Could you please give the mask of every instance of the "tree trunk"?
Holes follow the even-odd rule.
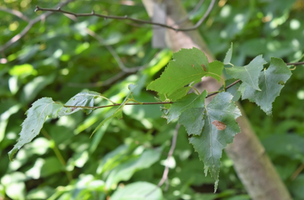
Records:
[[[236,135],[232,144],[228,145],[225,150],[228,155],[232,160],[236,171],[240,179],[244,185],[248,193],[253,200],[290,200],[291,198],[289,193],[276,171],[274,167],[266,153],[264,148],[261,144],[251,127],[250,123],[247,118],[245,113],[242,110],[242,116],[237,119],[238,122],[241,128],[241,132]],[[201,36],[197,30],[185,32],[177,32],[167,28],[166,42],[168,47],[170,47],[173,51],[177,51],[183,48],[189,48],[196,47],[201,49],[207,56],[210,62],[215,59],[207,47]],[[187,13],[179,0],[167,0],[162,2],[167,6],[167,25],[175,24],[175,23],[187,17]],[[202,79],[203,87],[209,91],[216,91],[220,86],[214,79],[208,78]],[[142,0],[149,15],[149,16],[153,16],[153,5],[157,3],[157,0]],[[188,19],[183,24],[179,25],[184,28],[194,26]]]

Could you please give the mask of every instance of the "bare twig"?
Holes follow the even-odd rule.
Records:
[[[51,147],[53,150],[57,158],[64,168],[66,168],[66,164],[67,165],[65,160],[62,155],[60,151],[57,147],[57,145],[52,145],[52,147]],[[55,142],[51,137],[47,131],[43,128],[42,127],[41,131],[44,136],[49,140],[55,143]],[[69,181],[72,181],[73,179],[72,173],[70,171],[66,170],[65,171],[65,172]]]
[[[167,161],[169,161],[169,160],[172,156],[174,152],[176,145],[176,144],[178,133],[180,126],[178,123],[175,128],[174,133],[172,139],[171,146],[169,152],[168,151]],[[156,189],[160,187],[166,182],[168,183],[168,179],[169,167],[168,165],[165,165],[165,169],[164,170],[163,175],[156,188],[144,196],[146,196],[146,197],[150,195],[154,192],[155,192]],[[168,186],[167,184],[167,186],[166,189]]]
[[[106,19],[126,20],[127,20],[139,23],[154,25],[163,27],[177,31],[189,31],[197,29],[200,26],[210,13],[213,7],[216,0],[212,0],[206,12],[202,18],[193,26],[188,28],[175,28],[175,27],[160,23],[153,22],[149,21],[132,18],[127,16],[128,15],[122,16],[118,16],[106,15],[96,14],[93,9],[91,13],[75,13],[63,10],[59,8],[58,9],[42,8],[38,6],[37,5],[35,11],[46,11],[62,13],[72,15],[76,17],[80,17],[95,16],[100,17]]]
[[[192,11],[189,12],[186,17],[178,21],[173,25],[176,25],[181,24],[190,18],[191,16],[192,15],[200,8],[204,1],[205,0],[200,0],[199,2]]]
[[[112,55],[116,61],[118,65],[121,70],[127,73],[130,73],[135,72],[146,67],[147,65],[148,64],[141,66],[129,68],[127,68],[121,60],[120,58],[112,46],[108,45],[104,45],[109,51]],[[94,32],[91,30],[87,28],[86,27],[86,32],[93,37],[102,45],[104,44],[104,40]]]
[[[110,105],[97,106],[93,107],[89,106],[73,106],[63,105],[63,107],[72,108],[79,108],[93,110],[109,107],[121,106],[123,104],[119,104],[115,103]],[[140,103],[126,103],[123,105],[151,105],[168,104],[172,104],[175,102],[142,102]]]
[[[25,36],[27,32],[31,29],[33,25],[42,20],[43,20],[52,14],[54,13],[52,12],[47,12],[43,14],[34,19],[29,21],[28,25],[18,34],[16,35],[7,42],[2,46],[0,48],[0,52],[2,52],[7,48],[18,41],[23,37]],[[74,0],[67,0],[67,1],[60,3],[55,7],[61,7]]]
[[[292,175],[291,178],[292,181],[299,175],[304,168],[304,164],[302,163],[296,170]]]
[[[29,18],[19,11],[6,8],[0,7],[0,11],[3,11],[11,14],[16,16],[25,21],[29,22],[30,20]]]
[[[90,88],[95,87],[99,87],[111,85],[113,83],[117,81],[127,74],[130,74],[123,71],[122,71],[118,73],[112,77],[104,81],[100,81],[95,83],[68,83],[68,86],[73,87]]]
[[[297,62],[293,63],[286,63],[286,65],[294,65],[295,66],[300,65],[304,65],[304,62]]]

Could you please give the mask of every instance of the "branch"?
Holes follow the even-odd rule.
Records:
[[[176,144],[178,133],[180,126],[178,123],[175,128],[174,135],[173,135],[170,149],[168,153],[167,159],[165,160],[169,161],[169,160],[172,156],[174,152],[176,145]],[[160,187],[166,182],[167,182],[168,178],[169,169],[168,165],[165,165],[165,169],[164,170],[163,175],[156,188],[150,192],[146,195],[145,195],[146,197],[153,193],[156,189]]]
[[[93,107],[89,106],[74,106],[62,105],[65,107],[70,108],[68,107],[73,108],[80,108],[84,109],[95,110],[97,109],[109,107],[119,106],[122,104],[119,104],[115,103],[115,104],[100,106]],[[150,105],[167,104],[172,104],[175,102],[142,102],[140,103],[126,103],[123,105]]]
[[[29,18],[19,11],[5,8],[1,7],[0,6],[0,11],[3,11],[11,14],[16,16],[25,21],[29,22],[30,20]]]
[[[86,31],[88,35],[89,35],[96,39],[99,43],[101,45],[106,47],[112,55],[116,61],[120,69],[125,73],[120,75],[119,77],[121,77],[127,73],[132,73],[144,68],[148,65],[146,63],[145,65],[131,68],[127,68],[122,61],[112,46],[104,44],[104,39],[100,36],[98,35],[93,31],[88,28],[85,28]],[[77,21],[77,18],[69,15],[65,15],[69,18],[74,21]]]
[[[190,16],[196,12],[201,6],[203,4],[204,0],[200,0],[199,2],[192,11],[189,12],[186,17],[178,21],[173,25],[176,25],[181,24],[190,18]]]
[[[47,12],[43,14],[34,19],[29,21],[28,25],[18,34],[16,35],[7,42],[2,46],[0,48],[0,52],[4,52],[4,50],[21,39],[21,38],[25,36],[27,32],[31,29],[33,25],[40,21],[45,19],[52,14],[54,13],[52,12]],[[60,3],[55,7],[59,7],[59,8],[74,0],[67,0],[67,1]]]
[[[90,86],[90,88],[95,87],[99,87],[111,85],[113,83],[117,81],[127,74],[129,74],[123,71],[122,71],[112,77],[104,81],[100,81],[95,83],[82,83],[84,84],[78,83],[68,83],[68,86],[73,87],[89,88]]]
[[[40,11],[45,11],[54,12],[72,15],[76,17],[80,17],[95,16],[106,19],[126,20],[127,20],[139,23],[154,25],[163,27],[177,31],[189,31],[197,29],[200,26],[210,13],[213,7],[216,0],[212,0],[206,12],[202,18],[193,26],[188,28],[175,28],[175,27],[160,23],[153,22],[149,21],[132,18],[127,16],[128,15],[122,16],[105,15],[97,14],[95,13],[93,9],[91,13],[75,13],[63,10],[61,8],[55,9],[46,8],[42,8],[38,6],[36,6],[35,12]]]
[[[286,65],[294,65],[295,66],[300,65],[304,65],[304,62],[297,62],[293,63],[286,63]]]
[[[148,64],[141,66],[129,68],[127,68],[121,60],[120,58],[112,46],[108,45],[104,45],[109,51],[112,55],[116,61],[119,67],[122,71],[126,73],[130,73],[135,72],[146,67],[147,65]],[[91,30],[87,28],[86,27],[86,32],[93,37],[99,42],[99,44],[103,45],[104,41],[104,39],[96,34],[96,33]]]

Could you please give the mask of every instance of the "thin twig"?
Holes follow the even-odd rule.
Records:
[[[168,162],[172,156],[174,152],[176,145],[176,144],[178,133],[180,126],[178,123],[175,128],[174,133],[172,139],[170,150],[169,149],[168,155],[166,161]],[[145,195],[146,197],[150,195],[163,185],[166,181],[168,184],[168,179],[169,167],[167,163],[165,166],[165,168],[163,174],[163,175],[156,188],[150,192],[146,195]],[[168,186],[167,184],[167,186],[166,189]]]
[[[291,178],[292,181],[299,175],[304,168],[304,164],[302,163],[296,170],[292,175]]]
[[[86,32],[93,37],[99,42],[99,44],[103,45],[107,48],[112,55],[116,61],[118,65],[121,70],[127,73],[132,73],[144,68],[148,65],[147,64],[142,66],[135,67],[129,68],[126,67],[116,52],[112,46],[108,45],[104,45],[104,40],[103,38],[99,36],[94,32],[91,30],[87,28],[86,27]]]
[[[139,23],[154,25],[163,27],[177,31],[189,31],[197,29],[200,26],[210,13],[213,7],[216,0],[212,0],[206,12],[202,18],[193,26],[188,28],[175,28],[175,27],[160,23],[153,22],[149,21],[132,18],[127,16],[128,15],[123,16],[103,15],[95,13],[95,12],[93,9],[91,13],[75,13],[63,10],[60,8],[56,9],[44,8],[37,6],[36,7],[35,11],[46,11],[62,13],[72,15],[76,17],[80,17],[95,16],[106,19],[110,19],[125,20],[133,21]]]
[[[98,87],[107,86],[112,84],[120,79],[127,74],[130,74],[123,71],[122,71],[118,73],[112,77],[104,81],[100,81],[95,83],[68,83],[68,86],[73,87],[90,88],[94,87]]]
[[[295,66],[300,65],[304,65],[304,62],[297,62],[293,63],[286,63],[286,65],[294,65]],[[226,90],[231,87],[240,82],[242,80],[238,80],[234,82],[227,86],[225,89]],[[217,91],[212,93],[207,95],[206,98],[213,96],[219,93],[221,91]]]
[[[0,11],[3,11],[11,14],[14,15],[27,22],[31,21],[30,20],[28,17],[19,11],[6,8],[0,7]]]
[[[100,106],[93,107],[89,106],[74,106],[62,105],[65,107],[77,108],[88,109],[93,110],[109,107],[119,106],[122,104],[119,104],[115,103],[115,104]],[[175,102],[142,102],[140,103],[126,103],[123,105],[150,105],[167,104],[172,104]]]
[[[60,151],[57,147],[56,144],[51,147],[53,150],[56,156],[59,161],[63,166],[65,168],[66,168],[66,162],[63,157]],[[44,136],[49,140],[55,143],[55,142],[44,128],[42,128],[41,131]],[[68,178],[70,182],[71,181],[73,180],[73,176],[72,176],[71,172],[70,172],[65,169],[65,174],[66,172],[67,178]]]
[[[88,34],[98,41],[100,45],[105,46],[109,51],[112,55],[117,63],[120,69],[124,72],[126,73],[122,74],[121,75],[121,76],[125,75],[127,73],[133,73],[141,69],[145,68],[148,64],[146,64],[142,66],[134,67],[130,68],[126,67],[113,47],[109,45],[105,44],[104,39],[100,36],[98,35],[93,31],[88,28],[85,28],[85,30],[87,33]],[[77,21],[77,17],[69,15],[65,15],[69,18],[74,21]]]
[[[34,19],[29,21],[28,25],[18,34],[16,35],[7,42],[2,46],[0,48],[0,52],[2,52],[7,48],[18,41],[23,37],[25,36],[27,32],[31,29],[33,25],[42,20],[43,20],[52,14],[54,13],[52,12],[47,12],[43,14]],[[74,0],[67,0],[67,1],[60,3],[55,7],[61,7]]]
[[[238,80],[234,82],[227,86],[225,89],[226,90],[233,86],[241,81],[242,80]],[[208,98],[219,93],[221,91],[218,91],[214,92],[210,94],[209,94],[205,97]]]
[[[200,2],[196,5],[194,9],[187,14],[186,17],[180,20],[173,24],[176,25],[181,24],[187,20],[190,19],[191,15],[192,15],[200,8],[204,1],[205,0],[200,0]]]
[[[304,65],[304,62],[297,62],[293,63],[286,63],[286,65],[294,65],[295,66],[300,65]]]

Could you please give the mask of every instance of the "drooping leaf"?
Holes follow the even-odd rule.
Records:
[[[207,94],[207,93],[205,90],[201,95],[197,95],[194,93],[189,94],[181,99],[173,103],[164,117],[166,118],[168,123],[174,120],[174,119],[178,119],[183,112],[188,109],[193,108],[202,108],[204,105],[204,100]]]
[[[51,118],[56,118],[58,114],[58,113],[63,107],[63,105],[55,102],[50,98],[41,98],[33,103],[31,108],[27,111],[27,116],[23,123],[22,124],[22,129],[17,144],[15,144],[12,150],[8,153],[9,155],[10,160],[12,160],[14,156],[17,152],[24,144],[28,143],[34,139],[39,133],[42,128],[45,121],[48,117]]]
[[[129,98],[133,91],[136,87],[135,85],[131,84],[128,87],[128,88],[130,91],[128,95],[126,96],[124,100],[118,108],[109,116],[104,119],[94,130],[91,136],[102,126],[109,120],[115,117],[120,118],[122,118],[122,110],[123,108],[130,98]]]
[[[206,76],[210,76],[219,80],[223,69],[223,65],[220,65],[218,61],[210,65],[206,56],[202,51],[196,48],[191,49],[183,49],[173,54],[173,59],[169,62],[168,66],[160,77],[148,85],[147,89],[156,91],[161,94],[171,95],[176,91],[193,82],[198,82],[202,77]]]
[[[272,104],[277,96],[279,96],[281,90],[286,82],[290,77],[292,73],[282,59],[276,58],[271,58],[270,65],[268,69],[263,71],[260,73],[259,86],[261,87],[261,91],[256,90],[246,83],[242,83],[239,89],[242,94],[242,99],[247,99],[252,102],[254,102],[261,107],[262,110],[268,115],[270,115],[272,111]]]
[[[230,64],[232,56],[233,48],[233,43],[231,43],[231,45],[225,56],[223,63],[226,65]]]
[[[204,166],[205,176],[209,170],[211,175],[215,180],[215,190],[217,189],[220,167],[220,159],[222,155],[222,151],[226,146],[228,144],[232,142],[234,137],[240,130],[240,129],[235,119],[242,115],[240,111],[232,100],[233,96],[227,92],[222,92],[217,95],[206,107],[205,115],[204,120],[204,126],[201,135],[194,135],[189,139],[190,143],[194,146],[194,149],[198,152],[200,159],[204,161]]]
[[[262,55],[258,55],[260,56],[255,57],[249,64],[243,67],[241,67],[235,66],[230,68],[226,68],[226,73],[236,79],[239,79],[248,84],[256,90],[261,90],[258,83],[259,81],[259,75],[262,69],[263,69],[263,65],[267,63],[266,62],[262,57]]]
[[[76,106],[84,106],[93,107],[94,105],[94,99],[98,97],[103,97],[102,95],[96,92],[91,91],[87,91],[85,92],[81,92],[77,94],[68,100],[65,105],[68,106],[75,106],[75,107],[66,107],[62,108],[58,115],[61,116],[69,115],[74,113],[80,110],[85,110],[82,108],[76,107]],[[87,110],[87,114],[91,113],[93,111],[91,110]]]

